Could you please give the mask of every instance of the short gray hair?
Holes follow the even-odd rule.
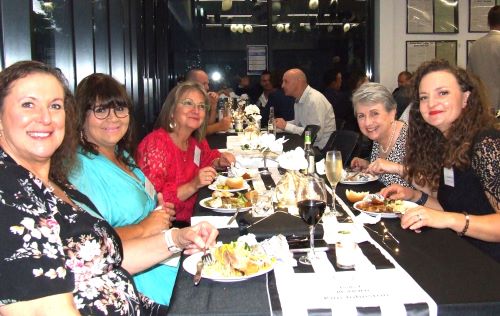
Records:
[[[360,86],[354,93],[352,99],[355,114],[356,112],[356,107],[360,104],[371,104],[382,103],[384,106],[387,112],[389,112],[394,109],[396,109],[397,105],[390,91],[384,86],[379,83],[369,82]]]

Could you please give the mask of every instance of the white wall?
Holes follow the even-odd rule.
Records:
[[[375,66],[374,81],[379,82],[386,86],[391,92],[397,85],[397,75],[403,70],[405,70],[406,60],[406,41],[416,40],[420,41],[435,40],[457,40],[457,65],[465,68],[466,64],[466,40],[475,40],[486,34],[484,33],[468,33],[468,19],[469,1],[465,0],[458,0],[459,22],[459,33],[447,34],[406,34],[406,0],[375,0]]]

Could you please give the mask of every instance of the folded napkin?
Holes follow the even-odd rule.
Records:
[[[325,168],[325,159],[323,159],[315,163],[316,167],[316,172],[320,175],[324,175],[326,173]]]
[[[259,241],[273,236],[279,234],[286,236],[302,236],[306,237],[309,236],[309,229],[307,224],[300,218],[281,211],[278,211],[263,219],[257,223],[248,227],[248,233],[254,233]],[[323,229],[322,225],[317,225],[315,229],[315,238],[321,238],[323,235]]]
[[[238,228],[237,221],[235,220],[229,225],[227,224],[231,216],[193,216],[191,219],[191,225],[195,225],[203,221],[206,221],[211,224],[218,229],[225,228]]]
[[[301,147],[297,147],[296,149],[286,152],[280,155],[277,159],[280,167],[284,169],[291,170],[302,170],[307,168],[308,163],[305,157],[305,152]]]

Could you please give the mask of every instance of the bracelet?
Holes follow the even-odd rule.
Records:
[[[421,205],[425,205],[425,204],[427,201],[429,196],[425,192],[421,192],[421,194],[420,198],[416,201],[415,202],[416,204]]]
[[[165,230],[164,233],[164,237],[169,251],[174,254],[182,251],[182,249],[176,246],[173,240],[172,235],[172,231],[174,230],[178,230],[178,228],[172,228],[168,230]]]
[[[469,214],[467,212],[463,212],[463,213],[465,216],[465,225],[462,231],[456,234],[458,234],[458,236],[464,236],[468,229],[469,228],[470,218]]]

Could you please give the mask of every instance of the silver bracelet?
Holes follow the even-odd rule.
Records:
[[[174,254],[182,251],[183,250],[176,245],[175,244],[173,240],[172,235],[173,230],[178,230],[178,228],[172,228],[168,230],[165,230],[164,233],[164,237],[169,251]]]

